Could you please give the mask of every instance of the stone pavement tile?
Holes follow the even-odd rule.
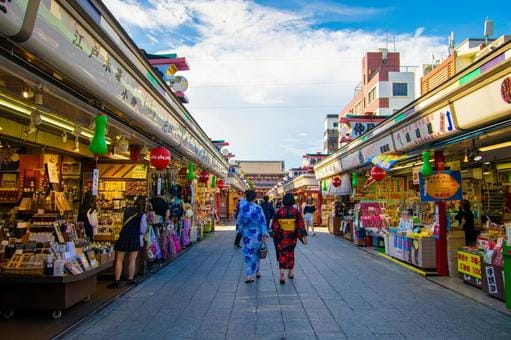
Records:
[[[374,338],[374,335],[369,328],[368,328],[364,325],[353,325],[349,323],[344,323],[340,325],[343,332],[348,338],[357,339],[363,339]]]
[[[347,339],[347,337],[342,331],[340,332],[320,332],[316,331],[316,335],[319,340],[328,340],[343,339]]]

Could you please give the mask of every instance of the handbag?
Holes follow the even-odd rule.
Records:
[[[262,242],[260,247],[259,248],[257,253],[259,258],[261,259],[265,259],[267,256],[268,250],[265,242]]]

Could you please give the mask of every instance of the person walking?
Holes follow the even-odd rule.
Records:
[[[242,248],[241,247],[240,243],[242,238],[242,234],[239,232],[238,231],[238,225],[236,221],[236,234],[234,244],[235,247],[240,248]],[[241,199],[238,199],[234,215],[235,219],[237,220],[239,212]]]
[[[147,202],[145,197],[139,195],[135,202],[135,206],[126,210],[125,214],[124,223],[117,241],[115,245],[116,256],[115,263],[115,281],[107,286],[110,288],[119,288],[120,284],[120,279],[122,272],[124,259],[128,253],[128,285],[132,285],[137,283],[134,278],[136,266],[136,259],[139,251],[143,244],[142,240],[147,228],[146,210]]]
[[[266,238],[269,236],[266,221],[261,207],[255,204],[256,192],[252,190],[247,190],[245,193],[245,199],[241,200],[237,220],[237,231],[243,235],[243,253],[246,265],[246,278],[245,283],[250,283],[255,281],[254,276],[260,279],[260,260],[258,252]]]
[[[93,196],[91,191],[87,191],[84,195],[82,203],[80,207],[79,212],[77,218],[77,222],[83,223],[85,234],[92,243],[93,239],[93,236],[98,225],[98,222],[95,196]]]
[[[303,210],[304,219],[307,232],[311,231],[312,229],[312,236],[316,236],[314,229],[314,214],[316,210],[316,208],[314,204],[314,200],[311,198],[309,198]]]
[[[301,213],[294,207],[295,203],[294,196],[290,193],[284,194],[283,203],[283,207],[281,208],[275,213],[272,225],[272,230],[278,245],[278,259],[280,271],[280,284],[285,284],[285,270],[288,270],[288,279],[294,279],[294,267],[295,263],[294,256],[294,250],[299,238],[306,246],[307,242],[307,232],[304,227],[304,223]]]
[[[468,246],[473,246],[476,244],[477,236],[477,232],[475,228],[474,216],[471,210],[471,205],[469,200],[463,199],[461,202],[461,228],[465,234],[465,244]]]
[[[268,228],[270,225],[271,219],[272,219],[275,212],[273,207],[272,205],[269,201],[269,196],[265,195],[263,199],[263,201],[260,206],[261,206],[262,209],[266,220],[267,226]]]

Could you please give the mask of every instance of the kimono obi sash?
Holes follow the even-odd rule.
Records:
[[[278,221],[280,229],[284,231],[295,231],[296,225],[296,220],[294,219],[279,219]]]

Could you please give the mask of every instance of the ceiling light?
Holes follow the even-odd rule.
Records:
[[[66,123],[52,118],[45,115],[41,115],[41,120],[45,122],[53,125],[67,130],[71,132],[74,132],[74,127],[69,124]]]
[[[467,153],[467,150],[465,150],[464,160],[463,161],[464,163],[468,163],[469,161]]]
[[[488,165],[492,163],[488,161],[486,162],[485,162],[482,164]]]
[[[79,152],[80,150],[79,148],[80,144],[80,143],[78,139],[79,138],[75,139],[75,145],[73,151],[75,152]]]
[[[61,136],[62,138],[62,142],[65,143],[67,142],[67,137],[68,137],[66,132],[64,131]]]
[[[28,99],[33,97],[34,95],[34,94],[31,88],[30,87],[26,87],[22,92],[22,97]]]
[[[16,104],[0,99],[0,105],[18,111],[27,115],[30,115],[32,111]]]
[[[477,162],[482,160],[482,158],[483,158],[481,154],[475,154],[473,158],[473,160]]]
[[[511,141],[507,141],[507,142],[500,143],[488,146],[482,147],[479,148],[480,151],[484,152],[488,151],[502,148],[506,147],[510,147],[511,145]]]

